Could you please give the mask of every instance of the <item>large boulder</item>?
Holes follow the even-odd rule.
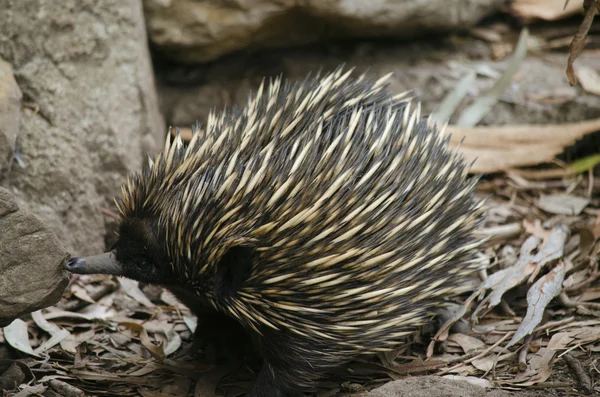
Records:
[[[426,33],[465,29],[472,26],[504,5],[505,0],[404,0],[400,1],[378,0],[219,0],[207,1],[185,0],[143,0],[150,39],[154,46],[168,57],[181,62],[203,62],[210,61],[237,50],[280,47],[306,44],[329,39],[368,37],[415,37]]]
[[[11,193],[0,187],[0,327],[6,326],[19,316],[50,306],[59,301],[68,284],[69,278],[62,265],[67,256],[66,250],[48,227],[41,222],[37,217],[20,208]]]
[[[141,0],[82,1],[0,0],[0,56],[12,65],[24,102],[16,148],[20,166],[13,165],[11,171],[0,174],[1,183],[14,193],[19,206],[39,216],[59,238],[71,253],[84,255],[103,251],[105,226],[101,208],[110,206],[113,195],[119,194],[124,175],[140,168],[145,152],[154,152],[159,148],[165,131],[163,119],[159,111],[147,41]]]
[[[19,130],[20,120],[20,111],[22,94],[14,77],[11,65],[0,58],[0,174],[4,171],[8,170],[12,164],[16,142]]]

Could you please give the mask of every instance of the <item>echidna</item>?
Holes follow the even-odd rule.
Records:
[[[72,258],[65,267],[72,272],[114,274],[167,287],[199,316],[199,328],[212,326],[201,322],[206,307],[235,319],[255,338],[265,363],[249,396],[294,396],[311,387],[320,375],[358,356],[391,350],[431,319],[433,309],[453,294],[478,267],[476,250],[481,242],[474,232],[479,222],[481,203],[473,194],[477,179],[467,177],[467,166],[459,153],[448,149],[448,137],[429,120],[420,117],[420,105],[405,94],[393,96],[387,90],[386,76],[376,81],[340,69],[293,84],[278,78],[260,87],[243,108],[210,115],[203,138],[198,128],[186,148],[179,136],[171,143],[168,136],[164,151],[128,181],[117,204],[121,217],[118,242],[110,252],[89,258]]]

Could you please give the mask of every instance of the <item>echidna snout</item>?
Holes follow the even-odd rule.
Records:
[[[481,218],[481,202],[473,197],[478,178],[468,177],[468,168],[458,151],[448,149],[448,136],[420,113],[420,105],[403,94],[391,95],[385,87],[388,76],[372,82],[364,74],[356,78],[340,68],[329,74],[293,83],[276,79],[258,89],[241,110],[211,114],[203,134],[196,127],[190,144],[167,138],[164,151],[146,164],[142,171],[129,177],[117,206],[121,216],[118,241],[109,256],[69,262],[76,272],[107,272],[166,286],[199,317],[196,333],[211,325],[207,312],[236,320],[253,338],[265,362],[250,396],[289,397],[312,388],[319,377],[356,357],[392,350],[431,319],[431,313],[444,301],[465,290],[460,287],[480,269],[482,260],[477,254],[481,241],[474,233]]]
[[[110,252],[86,258],[78,257],[70,258],[65,264],[65,269],[76,274],[104,274],[123,275],[123,270],[121,264],[117,262],[112,252]]]

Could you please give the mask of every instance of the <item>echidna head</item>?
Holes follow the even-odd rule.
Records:
[[[169,260],[160,238],[156,221],[151,218],[135,218],[127,217],[121,221],[119,231],[119,239],[110,251],[102,254],[83,258],[79,257],[71,258],[65,265],[66,269],[73,273],[80,274],[110,274],[122,276],[136,280],[150,283],[167,284],[175,280],[171,266],[167,266]]]

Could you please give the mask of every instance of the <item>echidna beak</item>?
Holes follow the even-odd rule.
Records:
[[[64,265],[65,269],[73,273],[80,274],[105,274],[122,275],[123,271],[122,265],[117,261],[113,252],[108,252],[103,254],[82,258],[84,257],[78,257],[70,258]]]

